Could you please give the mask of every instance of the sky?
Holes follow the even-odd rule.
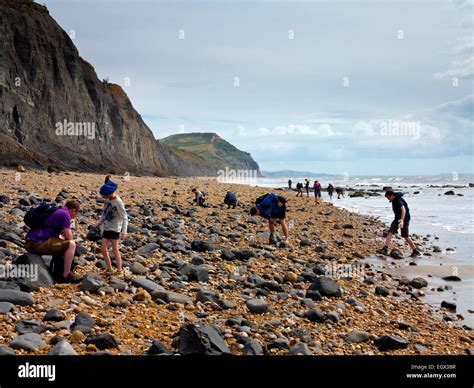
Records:
[[[158,139],[176,133],[199,132],[215,132],[242,150],[250,152],[263,170],[273,171],[286,169],[350,175],[426,175],[442,173],[474,173],[474,43],[473,0],[387,1],[191,1],[43,0],[53,17],[72,38],[82,57],[93,65],[99,77],[122,86],[133,104]]]

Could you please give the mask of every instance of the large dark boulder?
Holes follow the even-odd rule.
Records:
[[[213,325],[203,325],[187,324],[182,326],[179,333],[178,348],[179,353],[183,355],[195,354],[208,355],[219,355],[227,353],[231,353],[220,331]]]

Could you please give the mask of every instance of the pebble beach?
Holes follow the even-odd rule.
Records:
[[[1,169],[2,186],[0,197],[0,264],[7,265],[26,252],[21,245],[27,229],[23,223],[24,212],[41,201],[60,204],[74,197],[81,202],[81,211],[75,222],[74,235],[78,244],[76,252],[76,272],[85,277],[79,284],[42,284],[34,290],[11,279],[0,279],[0,354],[34,355],[103,353],[132,355],[155,354],[214,354],[231,353],[237,355],[353,355],[407,355],[470,354],[474,335],[458,313],[449,297],[439,305],[428,305],[423,299],[429,283],[421,275],[407,271],[391,272],[374,262],[377,249],[381,247],[386,226],[375,218],[349,212],[326,202],[316,205],[313,197],[296,198],[294,191],[274,191],[288,198],[287,220],[290,227],[290,240],[276,245],[268,245],[268,227],[265,219],[249,216],[249,209],[257,196],[268,191],[264,188],[222,183],[210,178],[165,178],[129,176],[112,178],[119,186],[118,193],[125,203],[129,217],[129,231],[120,248],[126,269],[125,278],[100,278],[104,265],[97,236],[88,228],[99,218],[103,206],[98,191],[104,175],[69,172],[54,173]],[[395,238],[393,257],[382,258],[388,262],[408,261],[409,251],[400,238]],[[191,203],[193,187],[206,192],[208,208],[196,207]],[[227,209],[223,202],[226,191],[234,191],[240,199],[236,209]],[[449,279],[439,286],[448,286],[458,279]],[[422,251],[430,248],[420,240]]]

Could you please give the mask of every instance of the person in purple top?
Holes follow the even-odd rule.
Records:
[[[75,200],[70,200],[66,202],[65,206],[58,209],[49,216],[41,227],[32,229],[26,234],[26,241],[24,246],[27,251],[34,254],[43,255],[51,255],[60,254],[64,256],[64,271],[63,275],[66,282],[76,282],[80,280],[80,277],[70,271],[73,260],[76,246],[71,229],[71,220],[76,217],[80,207],[79,202]],[[63,238],[59,238],[62,234]]]

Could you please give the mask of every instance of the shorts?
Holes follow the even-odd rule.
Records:
[[[409,221],[405,221],[403,227],[401,230],[401,236],[404,237],[409,237]],[[396,234],[398,233],[398,222],[399,221],[395,220],[391,223],[391,225],[389,229],[389,233]]]
[[[120,234],[119,232],[111,231],[103,231],[102,236],[100,237],[107,239],[113,240],[117,240],[120,239]]]
[[[317,199],[317,197],[321,198],[321,190],[314,190],[314,194]]]
[[[26,241],[24,247],[27,251],[34,254],[43,255],[50,255],[59,254],[63,255],[69,247],[69,240],[66,240],[58,238],[52,238],[42,242],[36,242],[29,240]]]
[[[282,220],[286,218],[286,205],[282,205],[279,209],[278,213],[269,218],[272,218]]]

